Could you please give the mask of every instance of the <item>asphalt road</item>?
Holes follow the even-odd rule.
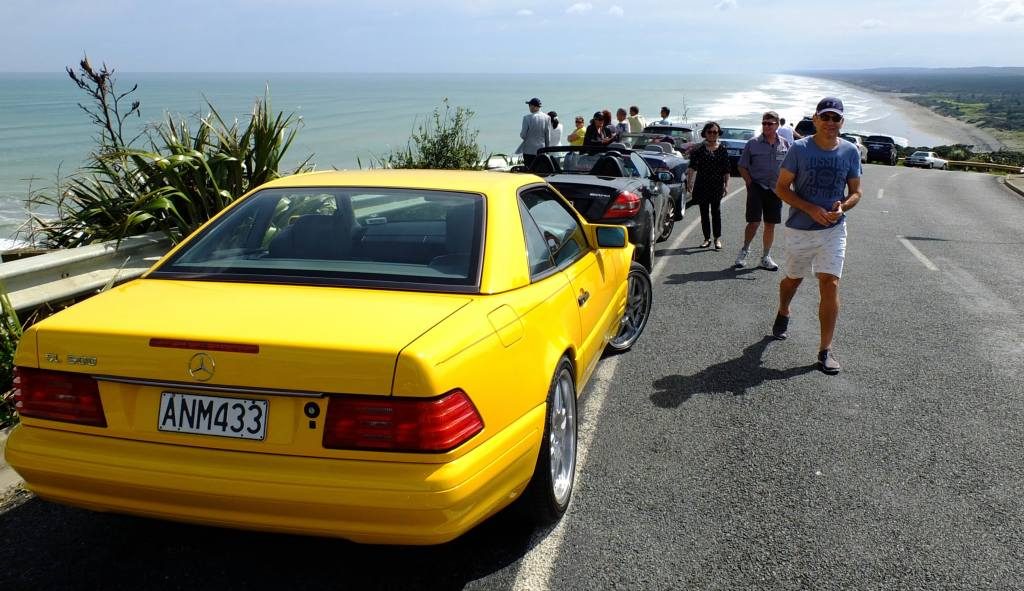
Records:
[[[581,407],[581,460],[573,504],[558,528],[540,532],[507,511],[454,542],[435,548],[366,547],[332,540],[233,531],[87,512],[30,499],[0,514],[0,589],[388,588],[552,589],[803,588],[937,588],[1024,589],[1024,200],[984,174],[867,166],[864,172],[864,200],[849,215],[849,248],[842,288],[843,305],[835,347],[844,372],[828,377],[813,369],[818,338],[816,286],[807,281],[796,298],[788,341],[769,340],[780,274],[757,269],[731,270],[742,228],[742,191],[723,204],[726,248],[720,252],[698,249],[699,230],[684,233],[698,217],[693,208],[657,257],[654,318],[633,352],[604,359]]]

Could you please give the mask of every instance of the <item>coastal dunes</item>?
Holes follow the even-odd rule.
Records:
[[[1024,95],[1024,68],[1016,67],[908,68],[907,67],[807,72],[805,75],[841,82],[871,94],[900,112],[917,127],[964,144],[973,145],[975,151],[1024,150],[1024,113],[1020,108]]]

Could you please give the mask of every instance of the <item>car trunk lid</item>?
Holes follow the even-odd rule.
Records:
[[[131,282],[83,302],[34,326],[40,369],[86,373],[96,376],[108,425],[100,434],[167,443],[291,454],[338,454],[323,450],[320,440],[326,393],[390,396],[397,357],[403,348],[472,300],[464,295],[300,286],[267,285],[143,279]]]

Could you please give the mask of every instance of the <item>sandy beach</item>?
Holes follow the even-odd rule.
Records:
[[[989,131],[951,117],[941,115],[930,109],[907,100],[896,93],[886,93],[850,84],[845,81],[842,83],[853,86],[865,93],[872,95],[901,113],[906,118],[916,127],[923,131],[933,135],[950,138],[952,142],[973,146],[974,151],[979,152],[997,151],[1004,148],[1004,144]]]

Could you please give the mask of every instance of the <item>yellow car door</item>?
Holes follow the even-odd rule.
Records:
[[[612,284],[617,276],[614,260],[588,244],[582,225],[573,209],[549,187],[535,187],[522,193],[521,198],[524,208],[524,226],[529,247],[532,235],[534,244],[542,241],[545,249],[535,248],[538,252],[549,254],[551,268],[563,272],[572,286],[576,300],[581,330],[580,341],[577,345],[581,374],[585,378],[591,373],[600,357],[610,336],[610,324],[615,312],[611,303],[615,291]]]

